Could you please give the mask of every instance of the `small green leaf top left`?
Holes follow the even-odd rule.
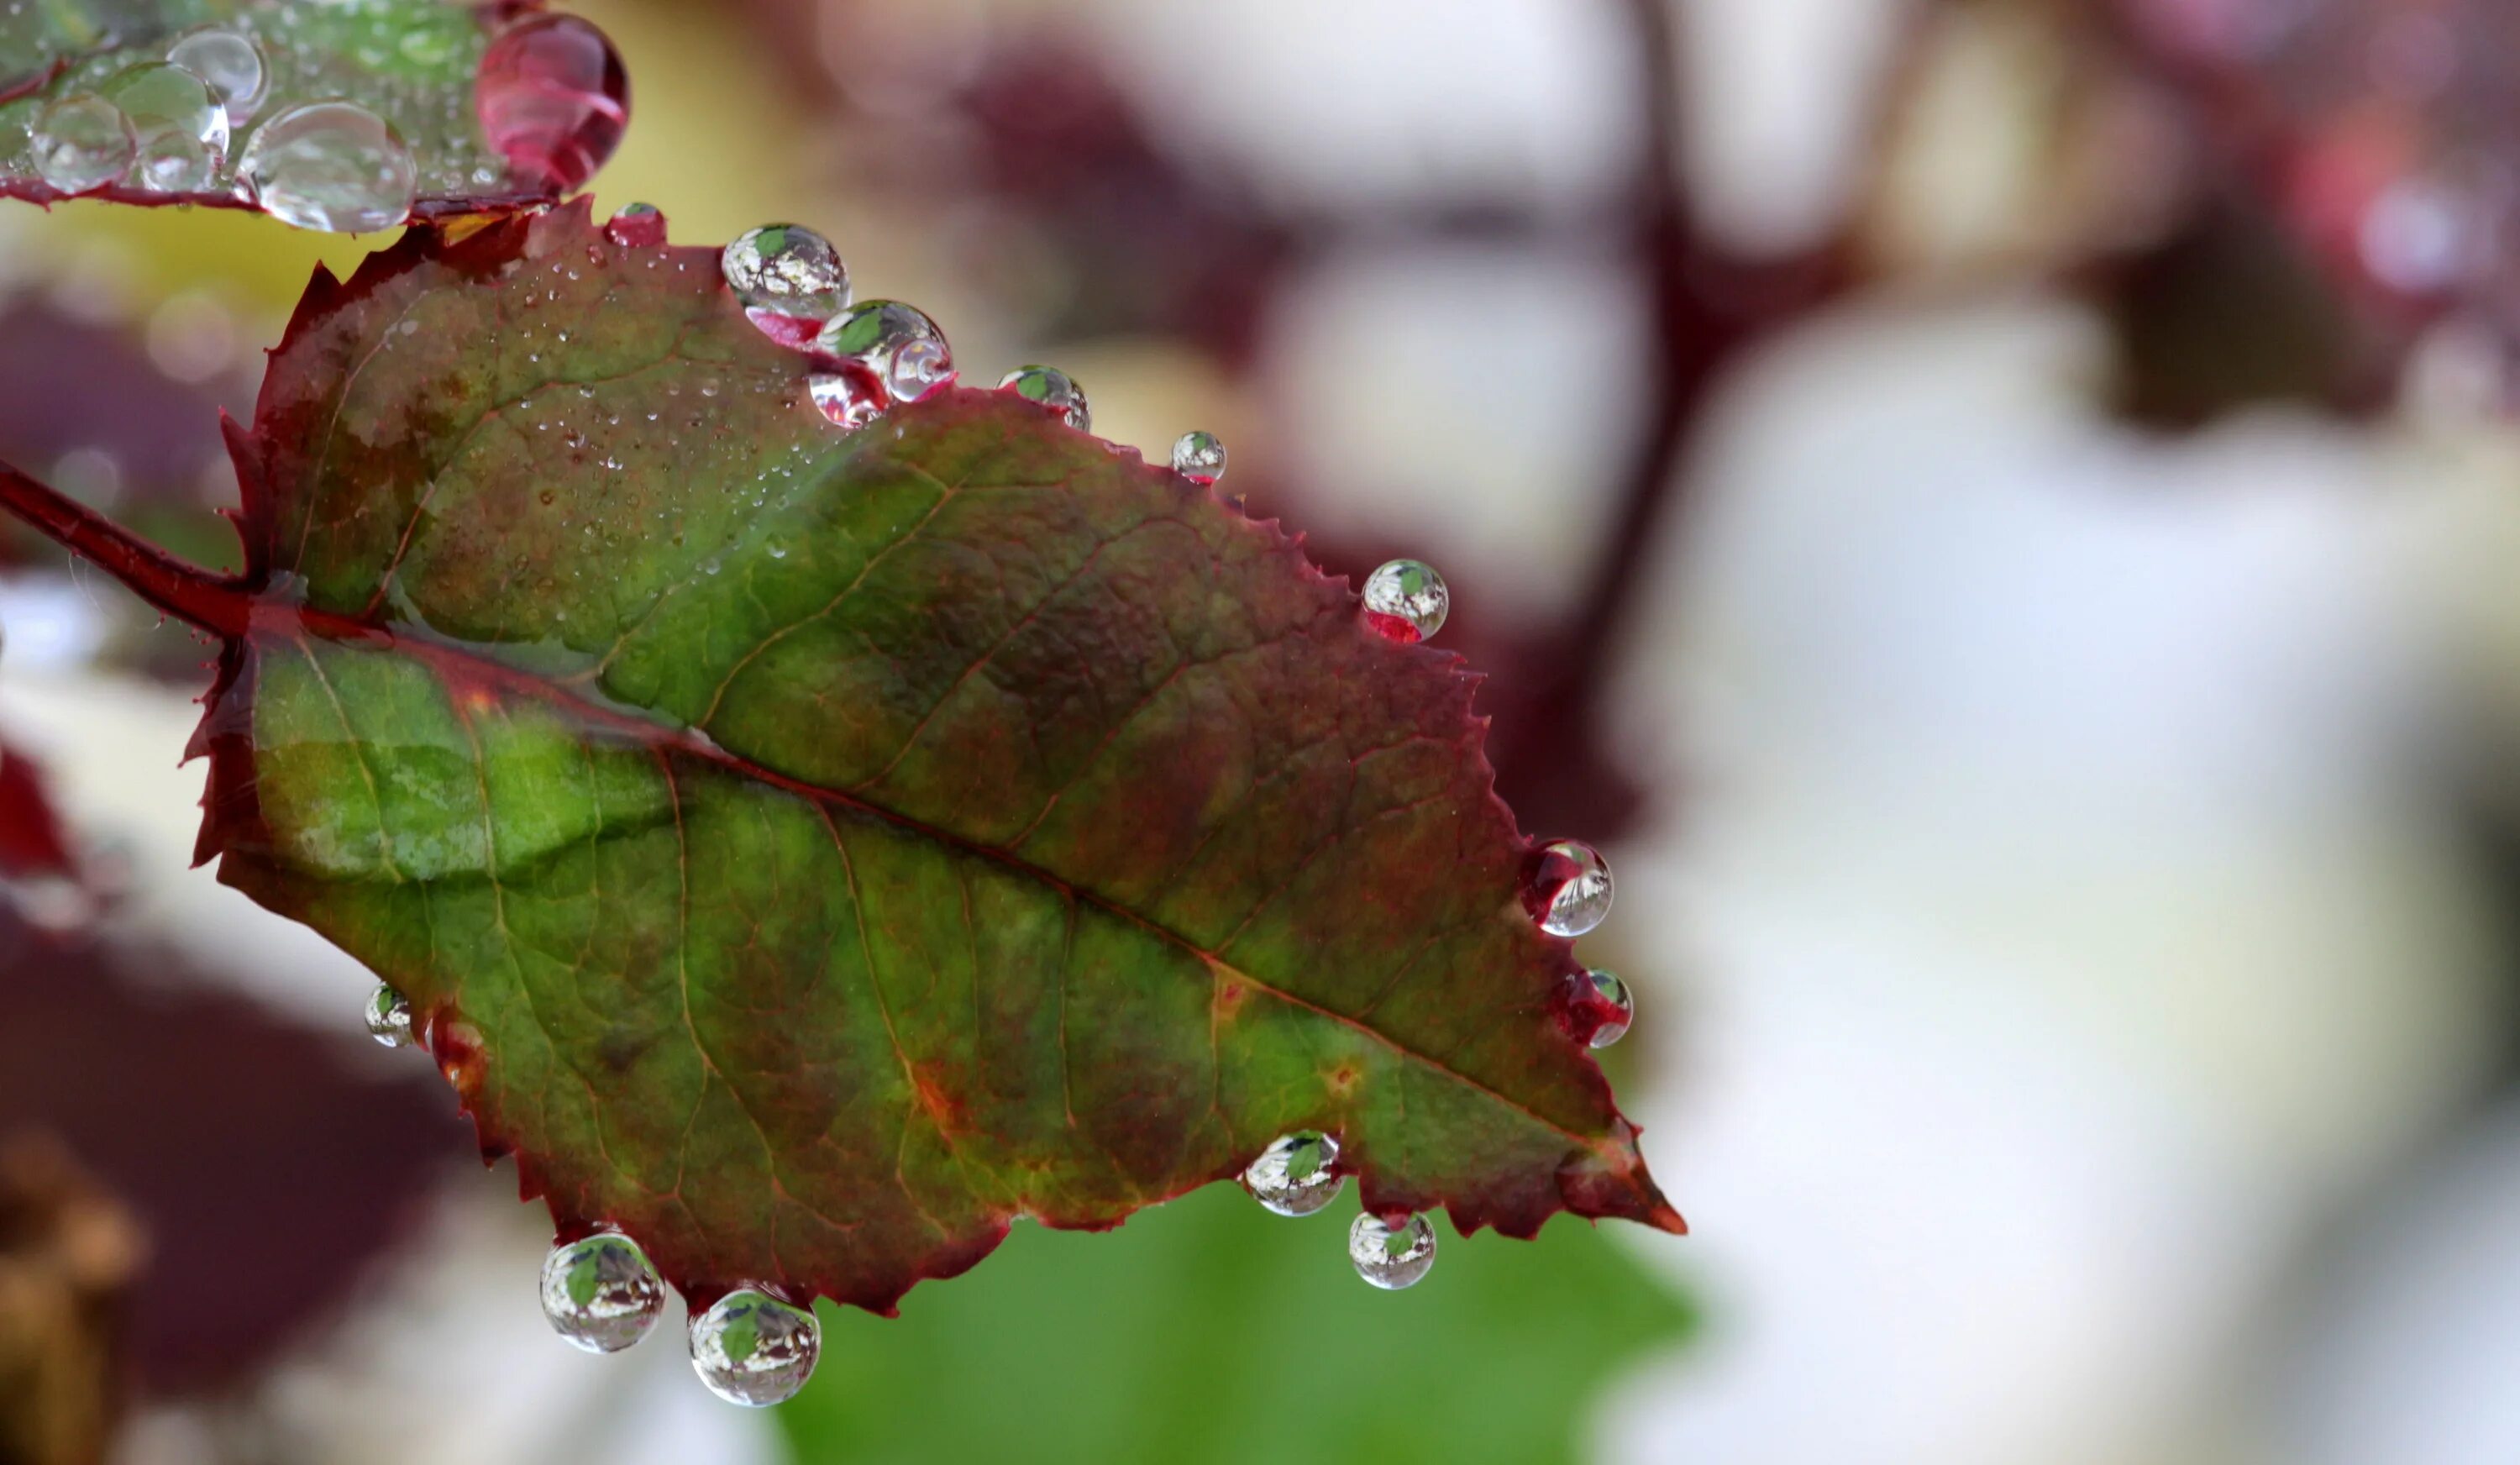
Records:
[[[630,114],[627,77],[611,42],[591,22],[520,0],[462,6],[442,0],[5,0],[0,5],[0,195],[43,203],[83,195],[135,203],[194,203],[259,210],[303,228],[354,234],[396,227],[412,219],[543,204],[582,186],[615,150]]]

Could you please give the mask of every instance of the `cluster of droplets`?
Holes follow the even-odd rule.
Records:
[[[440,196],[557,196],[583,184],[616,148],[628,118],[628,86],[618,55],[601,29],[571,15],[523,14],[487,38],[469,10],[401,10],[365,17],[305,0],[278,0],[168,38],[161,46],[117,45],[74,64],[45,94],[0,108],[0,176],[28,176],[65,197],[111,189],[190,198],[232,198],[301,228],[357,234],[403,224],[424,191]]]
[[[1309,1130],[1290,1132],[1272,1141],[1241,1175],[1242,1183],[1264,1208],[1280,1216],[1298,1218],[1313,1215],[1329,1206],[1344,1185],[1344,1175],[1337,1166],[1341,1146],[1331,1135]],[[1436,1236],[1424,1216],[1412,1216],[1396,1228],[1372,1213],[1359,1214],[1350,1227],[1348,1246],[1351,1261],[1362,1279],[1381,1290],[1400,1290],[1425,1277],[1433,1264]]]
[[[696,1374],[711,1393],[728,1402],[756,1407],[778,1404],[796,1395],[811,1377],[820,1355],[820,1326],[813,1313],[757,1286],[728,1292],[690,1320],[686,1342]],[[654,1265],[636,1242],[615,1230],[605,1230],[574,1240],[556,1243],[541,1268],[540,1291],[545,1317],[565,1343],[593,1354],[612,1354],[638,1344],[652,1328],[664,1308],[664,1285]]]

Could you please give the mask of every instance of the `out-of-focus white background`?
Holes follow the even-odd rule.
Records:
[[[637,88],[637,120],[598,198],[658,201],[690,243],[790,217],[834,237],[867,294],[914,298],[943,320],[969,380],[1041,358],[1083,379],[1102,432],[1158,454],[1192,424],[1227,437],[1238,486],[1349,575],[1404,551],[1442,568],[1460,608],[1447,640],[1491,671],[1508,793],[1533,821],[1603,818],[1619,908],[1585,949],[1631,980],[1643,1015],[1614,1073],[1690,1239],[1611,1228],[1636,1281],[1691,1299],[1693,1326],[1619,1356],[1563,1404],[1568,1457],[1626,1465],[2507,1465],[2520,1449],[2520,1149],[2510,766],[2520,670],[2520,482],[2493,285],[2508,239],[2407,184],[2457,161],[2508,171],[2470,106],[2520,78],[2520,54],[2469,10],[2336,0],[2095,5],[1774,0],[799,0],[744,6],[602,0]],[[459,1152],[384,1256],[253,1379],[141,1400],[122,1447],[128,1465],[241,1459],[727,1461],[883,1457],[708,1404],[668,1342],[608,1376],[547,1342],[525,1287],[546,1233]],[[186,866],[201,772],[174,767],[194,715],[180,632],[148,630],[101,580],[31,564],[0,585],[0,737],[45,766],[76,835],[122,864],[112,939],[190,953],[183,979],[232,991],[357,1074],[394,1066],[355,1029],[360,973]],[[140,218],[82,205],[0,210],[0,262],[18,318],[131,341],[169,390],[242,405],[307,261],[359,254],[249,220]],[[2287,100],[2343,90],[2388,111],[2393,142],[2340,233],[2317,184],[2334,115]],[[1674,151],[1702,319],[1676,311],[1640,230],[1657,147]],[[139,474],[104,431],[22,465],[112,503]],[[1579,703],[1514,701],[1590,648]],[[1602,597],[1624,533],[1635,553],[1589,640],[1563,637]],[[1743,264],[1824,275],[1801,294]],[[1669,45],[1677,96],[1656,92],[1650,49]],[[2293,126],[2286,154],[2233,111]],[[217,471],[166,449],[179,487]]]

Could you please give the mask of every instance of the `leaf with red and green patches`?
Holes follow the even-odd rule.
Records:
[[[304,107],[350,104],[389,126],[404,161],[354,129],[361,146],[321,149],[332,160],[295,170],[299,195],[316,186],[342,218],[310,226],[350,229],[344,199],[390,200],[390,217],[356,222],[357,232],[399,224],[407,211],[427,217],[542,204],[584,183],[616,146],[628,116],[628,87],[618,58],[599,28],[577,18],[543,13],[542,0],[30,0],[0,6],[0,195],[45,203],[75,196],[136,203],[265,208],[305,224],[308,210],[258,200],[243,160],[268,128],[305,138]],[[161,72],[169,62],[194,73],[192,82]]]
[[[715,251],[613,243],[579,205],[461,239],[418,229],[340,285],[319,276],[273,358],[252,429],[235,429],[248,570],[231,583],[180,568],[19,479],[0,498],[227,644],[199,744],[212,762],[202,851],[229,883],[330,936],[404,992],[489,1149],[510,1152],[565,1227],[619,1224],[690,1294],[759,1281],[886,1311],[912,1283],[972,1265],[1022,1217],[1088,1229],[1240,1170],[1280,1132],[1329,1131],[1376,1214],[1447,1208],[1458,1227],[1530,1235],[1560,1209],[1679,1229],[1583,1041],[1604,1017],[1566,943],[1537,930],[1521,899],[1536,854],[1496,797],[1460,658],[1373,634],[1352,594],[1276,528],[1008,393],[949,390],[844,434],[808,401],[808,361],[753,329],[721,280]]]

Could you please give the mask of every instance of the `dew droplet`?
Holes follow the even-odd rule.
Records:
[[[823,354],[863,364],[878,378],[893,402],[916,402],[950,383],[956,377],[950,347],[934,320],[914,306],[891,300],[870,300],[846,309],[824,326],[815,346]]]
[[[540,1288],[543,1310],[554,1329],[569,1344],[589,1353],[609,1354],[629,1348],[645,1336],[659,1316],[664,1304],[662,1281],[642,1249],[624,1235],[607,1231],[552,1248],[541,1270]]]
[[[380,983],[366,1006],[364,1014],[367,1031],[377,1043],[391,1049],[414,1045],[413,1015],[407,999],[388,984]]]
[[[1423,1215],[1412,1216],[1403,1227],[1395,1231],[1376,1216],[1363,1213],[1352,1222],[1348,1244],[1350,1257],[1361,1278],[1382,1290],[1402,1290],[1423,1279],[1433,1265],[1436,1242],[1433,1226]]]
[[[322,102],[291,109],[264,122],[248,141],[239,170],[262,210],[300,228],[342,233],[360,233],[395,226],[409,216],[416,195],[417,175],[412,156],[393,127],[366,109],[344,102]]]
[[[1534,852],[1523,897],[1525,906],[1546,932],[1562,937],[1580,936],[1599,926],[1611,907],[1615,886],[1607,864],[1594,847],[1574,839],[1550,842]]]
[[[189,32],[177,40],[167,51],[167,61],[200,78],[222,109],[231,127],[241,126],[253,115],[263,100],[268,73],[261,55],[249,37],[224,27],[208,26]]]
[[[809,1379],[820,1353],[819,1323],[812,1313],[754,1289],[742,1289],[723,1297],[691,1324],[689,1339],[694,1369],[710,1392],[729,1402],[757,1407],[779,1403],[794,1396]]]
[[[1634,996],[1621,978],[1607,968],[1591,968],[1575,979],[1581,984],[1588,1007],[1603,1018],[1590,1036],[1589,1044],[1596,1049],[1608,1047],[1625,1036],[1632,1025],[1634,1014]]]
[[[71,92],[52,101],[36,113],[30,127],[30,141],[37,172],[48,186],[66,195],[82,194],[114,181],[129,167],[136,149],[129,122],[112,102],[91,92]]]
[[[629,114],[628,81],[620,58],[601,28],[573,15],[544,14],[529,17],[502,31],[484,51],[475,77],[474,109],[485,136],[518,180],[556,194],[577,189],[609,158],[621,139]]]
[[[831,371],[815,373],[808,377],[808,392],[814,407],[834,424],[851,431],[868,423],[890,402],[880,378],[870,369],[853,361],[840,361]]]
[[[102,85],[103,94],[122,111],[135,144],[134,180],[144,190],[165,193],[198,192],[208,188],[229,145],[229,121],[203,82],[191,71],[169,63],[151,63],[118,71]]]
[[[1067,425],[1081,431],[1091,431],[1090,408],[1082,388],[1063,372],[1048,366],[1028,365],[1010,373],[1000,382],[1000,389],[1013,391],[1018,395],[1059,412]]]
[[[1449,609],[1449,593],[1442,576],[1425,563],[1412,559],[1395,559],[1380,566],[1369,576],[1362,591],[1365,618],[1371,627],[1391,640],[1405,644],[1418,643],[1434,635],[1444,625]]]
[[[1193,430],[1183,435],[1174,445],[1171,460],[1174,470],[1195,483],[1211,485],[1223,476],[1227,464],[1227,451],[1223,441],[1211,432]]]
[[[841,312],[852,298],[847,268],[831,242],[811,229],[785,223],[765,225],[747,231],[724,247],[721,264],[725,279],[745,306],[778,316],[823,322]]]
[[[606,234],[614,244],[626,247],[644,247],[663,244],[666,238],[666,218],[657,206],[648,202],[632,202],[619,209],[606,225]]]
[[[1298,1217],[1312,1215],[1331,1203],[1345,1181],[1334,1166],[1340,1149],[1335,1138],[1316,1131],[1298,1131],[1275,1139],[1245,1170],[1242,1182],[1263,1207],[1280,1216]]]

